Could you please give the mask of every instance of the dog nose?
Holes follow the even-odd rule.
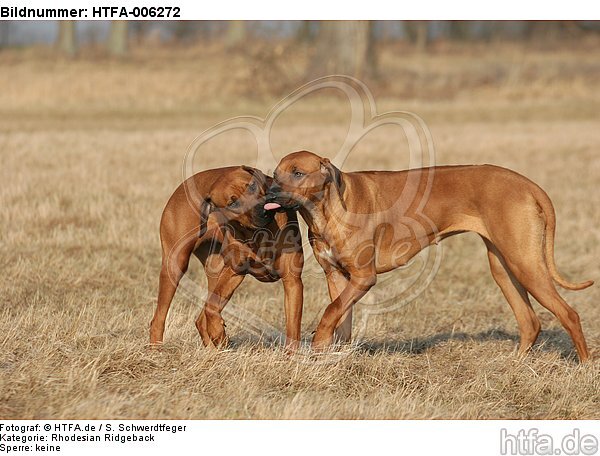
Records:
[[[267,191],[267,197],[273,197],[282,191],[282,189],[277,183],[273,182],[269,187]]]

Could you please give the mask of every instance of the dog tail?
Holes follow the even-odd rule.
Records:
[[[541,188],[539,188],[540,194],[536,195],[536,200],[542,211],[546,222],[545,226],[544,247],[545,260],[552,279],[562,287],[569,290],[581,290],[590,287],[595,281],[589,280],[579,283],[572,283],[562,277],[557,269],[554,257],[554,246],[556,222],[556,218],[553,206],[549,197]]]

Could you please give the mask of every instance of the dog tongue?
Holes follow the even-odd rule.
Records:
[[[281,208],[281,205],[277,203],[271,202],[264,204],[264,209],[268,211],[269,210],[275,210]]]

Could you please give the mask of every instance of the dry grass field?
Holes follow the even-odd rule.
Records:
[[[203,349],[193,323],[201,304],[179,292],[170,310],[163,352],[147,352],[148,325],[154,310],[160,261],[158,225],[163,205],[181,179],[181,163],[188,145],[200,131],[235,114],[265,116],[273,102],[297,86],[305,54],[284,47],[221,59],[219,49],[141,52],[124,62],[86,58],[67,63],[39,50],[6,51],[0,58],[0,419],[43,419],[364,418],[436,419],[499,418],[600,419],[600,363],[578,364],[571,341],[555,318],[535,302],[544,329],[536,347],[524,360],[515,355],[518,332],[511,310],[490,276],[483,244],[476,236],[462,235],[442,243],[443,262],[432,283],[415,300],[390,312],[369,317],[367,327],[354,346],[334,355],[289,357],[268,337],[256,337],[228,316],[232,347],[217,352]],[[393,48],[385,49],[380,59],[387,78],[372,88],[380,111],[399,109],[415,112],[425,119],[435,142],[438,164],[491,163],[515,169],[540,184],[551,196],[557,213],[556,261],[566,278],[600,280],[600,52],[597,43],[579,43],[571,47],[535,49],[510,45],[468,50],[440,49],[425,57]],[[331,157],[343,141],[348,121],[347,103],[332,94],[320,94],[294,105],[273,128],[273,148],[280,154],[304,147]],[[401,169],[407,165],[402,135],[389,127],[364,139],[346,165],[350,169]],[[232,302],[278,329],[283,327],[282,284],[263,284],[247,277]],[[245,134],[233,133],[212,142],[196,162],[198,170],[233,163],[252,163],[256,146]],[[600,284],[579,292],[560,292],[580,314],[589,347],[600,358]],[[307,341],[327,300],[325,283],[314,263],[307,262],[304,327]],[[196,261],[187,275],[199,286],[205,279]],[[357,323],[369,304],[357,306]]]

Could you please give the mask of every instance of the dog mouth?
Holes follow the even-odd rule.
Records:
[[[267,211],[274,211],[282,208],[282,207],[279,203],[275,202],[268,202],[264,204],[264,210]]]
[[[271,201],[264,204],[263,209],[268,213],[293,211],[297,211],[301,206],[300,204],[296,203],[280,203],[273,201]]]
[[[280,194],[272,194],[268,195],[262,208],[267,212],[273,213],[277,212],[296,211],[301,207],[300,203],[294,199],[285,200],[285,194],[278,193]]]

